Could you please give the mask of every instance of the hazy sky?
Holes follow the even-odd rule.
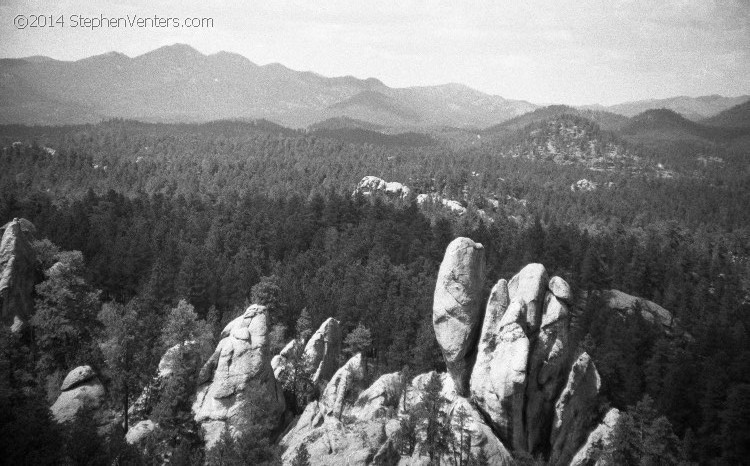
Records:
[[[133,57],[163,45],[186,42],[206,54],[224,50],[239,53],[259,64],[279,62],[293,69],[314,71],[327,76],[353,75],[361,78],[376,77],[394,87],[459,82],[488,93],[540,103],[609,103],[677,95],[750,94],[750,0],[544,0],[463,0],[444,1],[408,0],[204,1],[169,0],[81,1],[65,0],[0,0],[0,57],[46,55],[58,59],[73,60],[114,50]],[[213,17],[214,27],[201,29],[169,28],[105,28],[94,30],[71,27],[70,15],[117,17]],[[18,14],[65,15],[65,27],[15,29],[13,22]]]

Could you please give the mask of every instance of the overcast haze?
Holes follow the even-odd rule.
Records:
[[[394,87],[459,82],[488,93],[540,103],[602,104],[679,95],[720,94],[730,96],[750,93],[750,0],[591,1],[467,1],[463,2],[342,0],[332,1],[174,1],[160,2],[136,0],[122,2],[36,1],[0,1],[0,57],[46,55],[57,59],[74,60],[115,50],[133,57],[164,45],[186,43],[205,53],[236,52],[259,64],[278,62],[297,70],[311,70],[326,76],[353,75],[360,78],[375,77]],[[119,16],[212,17],[215,25],[211,29],[135,28],[87,30],[67,27],[15,30],[12,19],[19,14]]]

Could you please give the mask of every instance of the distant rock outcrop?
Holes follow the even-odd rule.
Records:
[[[61,393],[50,409],[55,420],[60,423],[72,422],[83,409],[89,410],[93,413],[98,425],[104,424],[102,420],[104,413],[100,412],[105,400],[106,393],[103,386],[93,370],[90,366],[80,366],[69,372],[61,385]]]
[[[606,305],[609,309],[628,314],[639,310],[642,317],[648,322],[660,326],[663,331],[668,335],[676,336],[685,334],[685,330],[674,317],[671,312],[665,309],[657,304],[643,298],[633,296],[618,290],[612,289],[600,292],[600,295]]]
[[[260,413],[267,419],[280,423],[286,407],[283,393],[274,376],[270,363],[267,310],[264,306],[252,305],[242,315],[228,324],[221,333],[222,338],[215,351],[203,367],[199,377],[199,386],[193,408],[195,419],[203,428],[207,448],[211,448],[219,439],[226,428],[233,437],[240,437],[247,421],[259,417]]]
[[[598,189],[598,184],[594,182],[590,181],[586,179],[581,179],[570,185],[570,191],[578,191],[589,192]]]
[[[361,193],[366,196],[370,196],[378,194],[383,194],[392,197],[402,199],[408,197],[411,191],[406,185],[398,182],[387,182],[379,177],[371,176],[365,176],[358,184],[353,194]]]
[[[36,255],[31,244],[34,232],[34,226],[28,220],[15,218],[2,227],[4,231],[0,245],[0,319],[3,325],[9,326],[14,325],[19,331],[23,323],[33,312],[33,293],[36,276]]]

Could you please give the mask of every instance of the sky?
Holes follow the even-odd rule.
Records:
[[[716,94],[731,96],[750,94],[750,0],[451,0],[308,0],[304,1],[174,0],[75,1],[71,0],[0,0],[0,57],[49,56],[56,59],[75,60],[116,50],[132,57],[165,45],[186,43],[206,54],[224,51],[239,53],[257,64],[279,63],[296,70],[313,71],[326,76],[376,77],[391,87],[461,83],[487,93],[537,103],[606,104],[679,95],[694,96]],[[80,18],[152,18],[156,15],[165,18],[212,18],[214,27],[192,28],[156,27],[82,28]],[[31,22],[31,15],[53,16],[56,27],[14,27],[19,14]]]

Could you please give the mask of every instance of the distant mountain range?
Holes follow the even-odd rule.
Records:
[[[311,130],[332,130],[353,127],[368,131],[397,128],[401,131],[440,127],[469,128],[485,128],[503,123],[539,108],[531,103],[483,93],[460,84],[399,88],[391,88],[374,78],[360,79],[349,76],[329,78],[310,72],[295,71],[278,64],[259,66],[241,55],[223,52],[206,56],[187,45],[178,44],[161,48],[133,58],[114,52],[70,62],[39,56],[16,59],[0,59],[0,123],[46,124],[51,125],[95,122],[115,117],[155,122],[200,122],[222,119],[266,119],[293,128],[309,127],[319,122],[328,122]],[[685,97],[628,103],[609,107],[588,107],[577,110],[606,128],[617,129],[625,124],[620,115],[631,116],[649,109],[666,107],[694,120],[712,117],[733,106],[750,100],[750,96],[735,97],[707,96],[695,98]]]

